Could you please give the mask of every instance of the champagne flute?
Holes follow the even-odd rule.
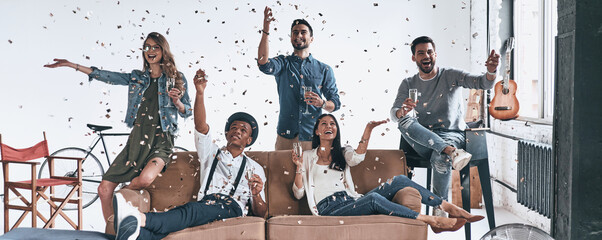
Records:
[[[299,157],[302,155],[303,151],[302,144],[299,142],[295,143],[293,143],[293,149],[296,155]]]
[[[307,97],[307,94],[310,92],[312,92],[312,87],[310,86],[303,86],[304,92],[304,97]],[[312,114],[309,111],[309,105],[306,101],[306,110],[303,114],[307,115]]]
[[[175,87],[175,79],[171,78],[167,78],[166,83],[166,88],[169,95],[169,91]],[[167,107],[175,107],[175,106],[172,101],[171,97],[168,97],[169,101],[168,99]]]
[[[419,95],[418,90],[414,88],[415,89],[409,89],[409,98],[412,99],[413,102],[416,103],[418,95]],[[411,111],[412,117],[416,117],[417,119],[417,113],[414,107]]]
[[[295,155],[298,159],[299,161],[301,157],[303,152],[302,145],[300,142],[294,142],[293,145],[293,151]]]
[[[252,168],[247,168],[245,175],[246,174],[247,181],[248,181],[254,177],[254,173]],[[251,199],[253,195],[252,191],[252,187],[250,187],[249,192],[250,197]]]

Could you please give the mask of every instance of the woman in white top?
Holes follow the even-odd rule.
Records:
[[[370,135],[373,128],[388,121],[370,121],[365,129],[356,151],[350,146],[341,147],[339,127],[335,117],[330,114],[323,114],[318,119],[314,127],[314,135],[312,141],[312,150],[304,151],[301,157],[293,154],[293,161],[297,167],[295,180],[292,187],[295,198],[300,199],[306,194],[311,211],[315,215],[350,216],[381,214],[417,219],[429,224],[435,233],[446,231],[455,231],[462,227],[466,222],[475,222],[484,218],[483,216],[473,215],[458,207],[443,200],[431,192],[402,175],[390,179],[383,185],[376,188],[364,195],[359,194],[355,191],[350,169],[364,160]],[[407,207],[391,201],[396,192],[406,187],[415,188],[420,193],[422,203],[433,207],[438,206],[449,214],[451,218],[423,215],[412,210]]]

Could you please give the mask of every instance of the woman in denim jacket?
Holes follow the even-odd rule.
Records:
[[[72,63],[64,59],[54,59],[55,63],[44,65],[49,68],[64,67],[70,67],[88,75],[90,80],[96,79],[105,83],[128,86],[128,106],[125,121],[128,127],[133,127],[126,146],[113,162],[104,176],[98,188],[98,194],[101,201],[103,215],[106,221],[113,211],[112,204],[113,192],[119,183],[131,182],[126,188],[139,190],[149,186],[160,173],[165,170],[171,159],[170,156],[173,151],[173,139],[176,132],[178,115],[185,118],[192,115],[189,97],[187,93],[187,82],[183,74],[177,70],[169,45],[165,37],[158,33],[152,31],[146,38],[142,47],[144,61],[143,70],[134,70],[130,73],[121,73],[102,70],[95,67],[87,67]]]
[[[412,181],[404,175],[400,175],[388,180],[387,182],[364,195],[359,194],[355,190],[350,168],[362,162],[365,156],[369,139],[373,128],[388,121],[372,121],[367,124],[360,142],[355,150],[350,145],[341,148],[339,126],[334,116],[330,114],[322,114],[315,123],[312,141],[312,150],[307,150],[300,156],[293,153],[293,161],[297,167],[295,178],[292,188],[296,198],[300,199],[307,193],[308,205],[314,215],[339,216],[352,216],[380,214],[416,219],[429,224],[435,233],[446,231],[455,231],[462,227],[466,222],[473,222],[481,220],[483,216],[472,215],[464,210],[443,200],[426,189]],[[422,203],[431,206],[440,206],[445,211],[449,213],[451,218],[423,215],[391,200],[398,191],[408,188],[420,196]]]

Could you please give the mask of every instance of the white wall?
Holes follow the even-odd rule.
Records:
[[[86,147],[94,138],[86,123],[114,126],[115,131],[130,132],[123,123],[127,97],[126,87],[109,85],[96,81],[88,82],[86,76],[69,68],[51,69],[41,67],[56,58],[64,58],[86,66],[92,65],[109,70],[128,72],[141,67],[141,38],[153,30],[164,34],[170,43],[178,67],[190,80],[197,68],[205,68],[211,81],[207,91],[208,120],[219,143],[224,144],[222,128],[226,118],[235,111],[246,111],[254,115],[262,124],[259,138],[252,150],[273,150],[278,112],[276,86],[274,79],[259,72],[255,61],[265,5],[272,7],[277,22],[272,24],[278,31],[271,31],[270,56],[292,52],[289,37],[290,22],[297,18],[306,18],[313,25],[315,40],[311,48],[313,55],[334,68],[343,107],[335,113],[340,119],[343,140],[356,145],[367,121],[387,118],[401,80],[416,73],[416,68],[410,57],[409,43],[417,36],[429,35],[437,42],[438,66],[455,67],[478,73],[483,71],[485,31],[478,19],[483,19],[485,10],[472,9],[476,16],[471,22],[471,1],[460,0],[406,1],[186,1],[54,1],[0,0],[0,52],[3,56],[0,60],[0,132],[5,142],[18,147],[26,147],[41,138],[41,132],[46,131],[52,151],[68,146]],[[374,130],[370,148],[398,148],[399,133],[393,122]],[[180,119],[180,132],[176,144],[193,150],[193,121]],[[110,139],[110,153],[113,158],[121,149],[117,146],[126,139]],[[188,93],[194,96],[194,88]]]

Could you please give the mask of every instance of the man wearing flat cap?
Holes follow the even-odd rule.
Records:
[[[262,166],[244,154],[244,149],[254,143],[258,135],[258,124],[252,116],[243,112],[234,113],[228,119],[225,126],[225,133],[227,145],[221,148],[214,144],[209,131],[209,126],[206,121],[206,113],[204,101],[204,93],[207,83],[204,70],[198,70],[194,79],[194,83],[197,91],[194,108],[195,134],[195,143],[200,163],[201,186],[197,202],[191,202],[162,213],[141,213],[127,202],[120,193],[116,193],[113,202],[117,235],[115,239],[160,239],[168,235],[169,233],[223,219],[243,216],[247,215],[248,208],[257,216],[265,216],[267,209],[263,187],[266,178]],[[246,209],[247,203],[251,206]]]

